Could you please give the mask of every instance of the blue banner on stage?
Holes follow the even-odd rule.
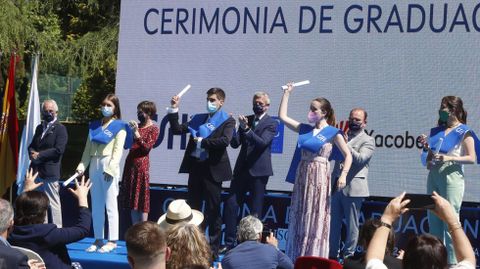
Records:
[[[271,152],[276,154],[280,154],[283,153],[284,130],[285,129],[284,126],[283,122],[277,117],[273,116],[270,118],[272,118],[278,122],[277,130],[277,134],[275,136],[272,141]]]

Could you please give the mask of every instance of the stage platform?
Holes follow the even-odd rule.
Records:
[[[126,246],[124,241],[118,241],[117,243],[118,247],[110,253],[97,253],[99,252],[88,253],[84,250],[87,248],[94,242],[94,238],[86,238],[82,240],[68,245],[67,244],[68,252],[73,263],[74,262],[78,262],[82,265],[83,269],[129,269],[130,267],[127,260],[127,251]]]
[[[265,198],[262,220],[265,224],[265,228],[273,230],[279,242],[279,248],[284,251],[286,244],[286,239],[288,232],[288,219],[290,204],[290,195],[287,193],[268,193]],[[404,248],[409,238],[414,235],[428,232],[427,210],[411,210],[400,217],[399,221],[395,224],[394,229],[396,233],[396,241],[397,248]],[[124,246],[124,242],[121,242],[120,247],[114,254],[102,254],[98,253],[91,256],[83,251],[88,246],[92,239],[85,240],[79,243],[71,244],[69,250],[73,255],[71,260],[82,259],[93,266],[98,263],[115,262],[124,263],[127,269],[126,250]],[[151,187],[151,211],[149,215],[149,219],[156,222],[159,217],[166,212],[169,203],[175,199],[186,199],[186,188],[173,188]],[[462,221],[464,230],[473,246],[480,266],[480,258],[477,253],[480,253],[480,209],[477,204],[463,205],[460,214],[460,220]],[[64,226],[72,226],[78,215],[77,201],[66,189],[62,188],[61,195]],[[360,225],[370,218],[379,218],[383,212],[389,198],[378,198],[374,200],[369,199],[364,202],[362,208],[360,216]],[[131,225],[130,216],[130,212],[127,210],[120,209],[120,239],[124,241],[124,235],[126,231]],[[241,217],[245,216],[249,214],[249,207],[244,203],[239,213]],[[227,192],[222,192],[222,200],[226,198]],[[346,230],[342,229],[342,239],[344,236]],[[93,238],[93,229],[90,235]],[[223,213],[223,203],[221,210]]]

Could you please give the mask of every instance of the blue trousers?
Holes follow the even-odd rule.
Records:
[[[234,246],[236,239],[237,226],[240,206],[246,201],[246,193],[249,192],[251,197],[251,204],[249,202],[250,214],[256,216],[260,219],[262,218],[262,212],[266,185],[268,181],[269,176],[257,177],[251,176],[247,170],[239,176],[235,176],[231,183],[230,189],[230,193],[224,205],[225,241],[225,245],[230,248]]]
[[[359,232],[359,217],[362,204],[364,200],[364,197],[353,197],[345,196],[342,191],[335,191],[331,197],[331,215],[329,245],[329,257],[333,258],[337,258],[339,255],[343,257],[353,256],[357,245]],[[344,217],[346,221],[346,231],[345,246],[342,253],[340,253],[340,245],[342,222]]]

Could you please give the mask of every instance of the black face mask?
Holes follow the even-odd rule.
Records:
[[[258,104],[254,104],[252,110],[253,108],[253,112],[258,115],[263,113],[264,111],[264,106]]]
[[[137,117],[140,122],[143,123],[146,121],[146,117],[145,117],[144,113],[143,113],[139,112],[141,113],[137,113]]]
[[[42,119],[47,122],[52,122],[50,121],[54,120],[54,118],[53,114],[46,111],[42,111]]]
[[[354,132],[359,131],[362,127],[361,128],[362,122],[358,122],[350,120],[349,123],[349,129]]]

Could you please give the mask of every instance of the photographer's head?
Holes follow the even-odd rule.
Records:
[[[438,238],[432,235],[428,234],[423,234],[410,239],[405,250],[405,255],[403,259],[403,269],[429,268],[433,268],[444,269],[448,268],[447,253],[446,247],[444,245]]]
[[[261,221],[257,218],[253,216],[249,215],[249,216],[243,218],[240,222],[238,228],[237,234],[237,238],[240,244],[241,243],[247,241],[260,241],[263,229],[263,225]]]

